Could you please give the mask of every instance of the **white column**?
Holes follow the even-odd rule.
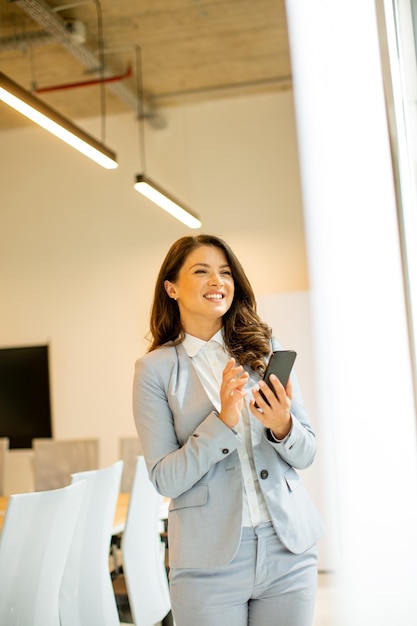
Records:
[[[395,201],[380,63],[374,0],[286,0],[293,69],[296,110],[313,310],[318,392],[322,421],[332,434],[334,464],[329,464],[327,471],[336,477],[341,542],[340,571],[343,596],[342,623],[351,626],[387,625],[415,626],[417,617],[417,463],[416,418],[414,408]]]

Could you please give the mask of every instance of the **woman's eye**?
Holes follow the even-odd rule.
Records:
[[[221,273],[225,275],[231,276],[232,274],[230,270],[226,270]]]
[[[197,274],[206,273],[206,270],[204,269],[198,269],[194,272]]]

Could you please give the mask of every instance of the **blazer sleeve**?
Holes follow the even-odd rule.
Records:
[[[264,433],[269,443],[276,451],[283,460],[291,466],[297,469],[305,469],[313,463],[317,450],[315,435],[306,409],[303,401],[299,383],[294,370],[291,372],[291,380],[293,391],[293,396],[291,409],[292,425],[290,433],[282,442],[275,442]],[[283,349],[280,343],[274,337],[272,340],[272,350],[278,350]]]
[[[181,396],[179,392],[171,394],[175,400],[168,401],[168,390],[172,382],[172,372],[168,361],[162,362],[163,352],[157,355],[156,351],[143,357],[136,362],[133,389],[133,409],[136,426],[143,450],[150,478],[157,491],[163,495],[174,498],[187,491],[199,481],[214,465],[234,452],[237,447],[236,437],[230,429],[220,420],[209,402],[203,406],[198,405],[191,411],[189,407],[181,411],[171,405],[177,401],[175,396]],[[185,420],[190,424],[188,436],[180,443],[178,439],[178,426],[176,420]]]

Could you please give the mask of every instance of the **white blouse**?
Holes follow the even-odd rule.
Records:
[[[249,393],[243,405],[240,420],[233,430],[238,440],[238,451],[243,477],[243,526],[256,526],[270,521],[270,517],[261,491],[253,460],[250,421],[250,415],[247,402],[251,396],[250,391],[255,385],[249,381],[247,389]],[[216,410],[220,412],[220,389],[223,371],[230,357],[224,345],[222,330],[219,330],[208,342],[204,341],[186,333],[183,344],[188,355],[191,359],[202,384]]]

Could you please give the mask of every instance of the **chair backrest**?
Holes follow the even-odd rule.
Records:
[[[20,494],[10,496],[0,537],[0,625],[5,626],[60,626],[59,603],[58,603],[61,580],[81,505],[85,484],[81,482],[58,490]]]
[[[0,496],[5,495],[5,483],[6,465],[7,455],[9,447],[9,439],[6,437],[1,437],[0,440]]]
[[[120,448],[120,459],[124,460],[124,465],[121,484],[121,492],[131,492],[135,473],[137,457],[143,454],[142,446],[138,437],[134,437],[120,438],[119,442]]]
[[[119,626],[119,618],[109,568],[109,553],[113,523],[119,490],[123,465],[123,461],[119,461],[108,468],[73,474],[72,482],[84,481],[86,485],[82,506],[67,561],[62,581],[60,595],[60,613],[62,626]]]
[[[143,456],[139,456],[137,460],[133,486],[130,498],[124,534],[122,540],[122,548],[123,568],[133,621],[136,626],[150,626],[162,620],[170,610],[170,602],[168,582],[161,550],[160,527],[160,518],[163,499],[156,491],[149,479]]]
[[[60,488],[69,484],[71,479],[71,475],[78,472],[92,470],[98,468],[98,439],[60,440],[46,439],[33,439],[32,444],[34,455],[34,483],[36,491]]]

